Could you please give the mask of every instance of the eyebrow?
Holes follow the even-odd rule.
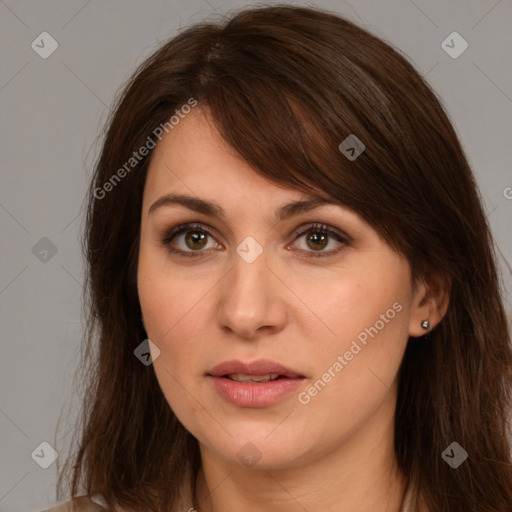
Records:
[[[200,198],[187,195],[170,193],[163,196],[156,200],[150,207],[148,211],[148,216],[160,208],[165,206],[180,205],[198,213],[225,219],[225,213],[222,207],[213,201],[208,201]],[[276,211],[273,218],[277,221],[282,221],[297,215],[307,212],[325,205],[333,205],[342,206],[342,202],[327,198],[314,197],[310,199],[292,202],[283,206]]]

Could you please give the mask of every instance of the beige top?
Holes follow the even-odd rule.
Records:
[[[85,496],[81,496],[74,499],[74,507],[71,500],[70,500],[43,511],[41,512],[109,512],[102,496],[97,494],[89,498]],[[419,512],[415,503],[417,499],[412,485],[408,485],[401,508],[399,512]],[[193,499],[189,492],[183,497],[176,509],[180,511],[187,511],[192,508]]]

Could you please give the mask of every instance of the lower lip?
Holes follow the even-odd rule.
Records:
[[[261,408],[269,406],[295,391],[300,386],[304,379],[302,378],[285,378],[265,383],[260,383],[246,384],[226,378],[209,376],[215,389],[224,399],[233,404],[242,407],[257,408]]]

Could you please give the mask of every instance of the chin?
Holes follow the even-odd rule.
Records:
[[[206,445],[229,463],[255,470],[280,470],[296,466],[298,461],[305,456],[307,448],[304,444],[304,438],[296,439],[288,433],[283,431],[280,435],[268,435],[272,429],[266,428],[254,428],[253,424],[249,434],[246,430],[243,435],[238,435],[233,437],[223,436],[223,440],[208,438],[201,442]]]

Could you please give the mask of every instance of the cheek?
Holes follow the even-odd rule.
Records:
[[[191,392],[191,383],[204,369],[200,363],[205,356],[204,352],[208,348],[200,341],[205,339],[204,333],[211,330],[211,312],[207,311],[209,307],[208,294],[214,284],[212,274],[206,275],[191,272],[189,268],[181,269],[174,265],[172,271],[166,259],[152,250],[142,250],[139,259],[138,284],[139,298],[144,319],[145,329],[150,340],[158,346],[161,355],[152,363],[161,388],[169,404],[178,413],[188,403],[187,407],[194,408],[194,402],[186,392]]]
[[[139,255],[138,280],[138,294],[147,333],[154,338],[155,342],[166,343],[173,338],[176,332],[183,329],[183,324],[201,308],[201,301],[209,289],[208,282],[204,278],[194,274],[187,269],[183,270],[176,266],[171,267],[166,259],[165,251],[156,251],[151,248],[142,248]]]
[[[402,360],[407,339],[406,314],[404,306],[399,312],[392,308],[394,302],[389,302],[386,297],[382,302],[382,307],[366,306],[352,309],[353,302],[347,302],[344,306],[343,314],[331,317],[331,326],[337,335],[326,338],[324,343],[315,345],[314,350],[310,350],[309,355],[314,362],[315,370],[312,375],[308,385],[298,397],[300,417],[316,418],[315,423],[322,425],[322,436],[318,435],[318,443],[328,449],[333,438],[339,441],[347,440],[374,418],[381,418],[376,421],[391,422],[393,417],[393,402],[396,391],[396,376]],[[380,313],[386,315],[387,310],[386,322],[380,319]],[[401,309],[396,300],[396,308]]]
[[[392,386],[401,362],[408,338],[408,331],[410,300],[410,279],[408,267],[402,260],[393,254],[389,254],[387,258],[373,266],[366,264],[360,266],[352,265],[350,273],[342,274],[336,279],[326,280],[321,291],[312,283],[308,289],[303,288],[302,293],[308,294],[312,310],[319,312],[318,317],[329,329],[321,341],[314,344],[315,364],[314,387],[308,395],[317,396],[322,395],[321,399],[313,398],[321,409],[327,402],[333,405],[332,411],[360,410],[362,414],[366,406],[370,409],[380,402]]]
[[[194,370],[190,363],[201,354],[196,340],[200,338],[195,335],[198,328],[197,316],[201,309],[201,298],[205,292],[191,285],[191,279],[181,281],[178,276],[166,276],[165,265],[160,265],[153,259],[141,257],[139,262],[138,283],[138,292],[146,331],[149,339],[158,346],[160,353],[152,365],[160,387],[168,404],[182,423],[189,424],[194,415],[200,415],[201,411],[197,401],[190,399],[190,381]]]
[[[315,374],[317,378],[325,376],[322,380],[329,380],[328,372],[336,374],[335,382],[346,391],[366,387],[369,382],[378,383],[379,376],[388,386],[392,383],[400,364],[408,337],[408,324],[406,307],[394,296],[384,297],[382,301],[359,306],[356,296],[348,292],[342,296],[338,295],[338,307],[330,315],[324,308],[326,322],[334,333],[323,337],[323,342],[315,344]]]
[[[380,263],[372,265],[366,262],[350,266],[350,272],[342,270],[325,276],[321,279],[304,279],[298,281],[295,289],[298,296],[305,297],[304,301],[322,328],[326,338],[320,343],[315,343],[316,348],[320,347],[341,349],[345,344],[358,336],[364,341],[365,335],[371,340],[366,328],[375,334],[376,330],[385,337],[403,339],[404,325],[408,325],[407,311],[410,300],[410,282],[408,268],[401,260],[395,256],[386,258],[382,266]]]

